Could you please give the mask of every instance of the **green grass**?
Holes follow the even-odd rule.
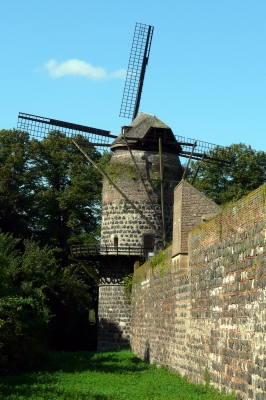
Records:
[[[98,353],[87,352],[65,353],[54,353],[51,357],[48,365],[42,371],[27,373],[16,376],[8,376],[0,379],[0,399],[11,400],[15,399],[24,400],[51,400],[55,399],[64,400],[88,400],[92,399],[99,400],[144,400],[148,399],[159,400],[212,400],[232,399],[236,397],[221,395],[206,386],[192,384],[185,379],[169,371],[165,367],[158,368],[154,365],[148,365],[129,351]]]

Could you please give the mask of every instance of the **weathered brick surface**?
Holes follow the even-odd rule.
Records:
[[[212,220],[194,229],[190,234],[189,246],[190,268],[188,276],[181,279],[173,273],[170,265],[162,275],[158,267],[153,273],[143,266],[135,272],[132,311],[132,336],[131,340],[132,350],[137,354],[159,364],[164,364],[197,382],[203,382],[205,366],[208,366],[212,384],[224,392],[235,390],[239,399],[266,399],[266,228],[265,199],[266,187],[263,186],[220,214]]]
[[[203,230],[200,226],[198,230],[194,230],[190,240],[190,245],[191,251],[193,251],[207,247],[215,243],[217,244],[229,238],[233,235],[239,233],[249,228],[252,228],[255,223],[265,218],[265,205],[266,187],[263,185],[239,201],[233,206],[230,206],[221,213],[214,219],[206,223]]]
[[[133,352],[150,362],[155,362],[160,365],[167,365],[171,368],[185,374],[187,371],[187,362],[189,351],[186,337],[190,322],[189,317],[190,284],[188,277],[176,282],[171,272],[171,268],[166,269],[162,277],[158,268],[153,273],[149,269],[144,281],[134,284],[132,308],[132,332],[131,345]],[[135,274],[141,273],[141,269]]]
[[[99,285],[99,298],[98,313],[99,323],[98,328],[97,347],[97,351],[117,350],[130,347],[130,336],[131,314],[130,305],[125,295],[124,286],[120,284],[111,284],[107,285]]]
[[[124,148],[115,149],[107,170],[108,175],[113,181],[145,216],[161,233],[161,225],[162,221],[161,212],[161,200],[159,156],[158,151],[152,151],[132,149],[132,153],[151,197],[154,208],[152,206],[129,151]],[[106,178],[103,183],[102,200],[102,214],[101,245],[114,246],[114,237],[119,247],[126,246],[144,246],[143,234],[154,234],[154,230],[119,192]],[[117,285],[99,286],[99,302],[98,311],[99,315],[98,346],[99,351],[128,347],[130,335],[130,306],[125,298],[123,286]],[[170,241],[172,237],[173,190],[176,183],[172,182],[179,180],[182,169],[177,155],[165,151],[163,157],[165,189],[166,240]],[[109,259],[106,263],[106,268],[103,272],[105,279],[114,274],[114,261]],[[155,250],[163,247],[163,241],[161,237],[155,234]],[[122,258],[117,256],[119,268],[123,262]],[[130,270],[134,265],[128,265],[128,274]],[[120,279],[124,276],[121,271]]]
[[[173,256],[182,253],[188,253],[188,233],[198,224],[202,223],[203,219],[208,219],[210,215],[218,214],[220,207],[184,180],[183,179],[175,189],[174,194],[174,210],[173,233]]]
[[[153,224],[161,231],[161,202],[160,198],[161,194],[159,178],[160,178],[159,155],[157,151],[132,150],[132,153],[147,187],[155,209],[153,209],[130,154],[128,150],[116,150],[111,159],[110,165],[107,170],[110,177],[114,182],[146,217]],[[101,245],[112,245],[114,235],[118,238],[118,242],[120,246],[139,245],[143,245],[143,234],[154,233],[154,231],[133,207],[128,203],[109,181],[104,180],[103,184],[102,199],[102,217],[101,240]],[[179,159],[176,155],[165,152],[163,155],[164,175],[165,183],[164,187],[166,231],[166,241],[172,241],[173,214],[173,193],[175,184],[172,180],[177,181],[181,178],[181,167]],[[155,247],[159,250],[163,245],[162,239],[156,235],[155,240]]]

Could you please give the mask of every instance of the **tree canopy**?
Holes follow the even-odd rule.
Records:
[[[33,191],[33,183],[30,178],[29,135],[26,133],[13,130],[2,130],[0,133],[0,228],[5,232],[12,232],[16,236],[23,238],[27,237],[29,233],[31,225],[31,212],[34,198]]]
[[[235,201],[239,199],[243,196],[254,190],[266,182],[266,153],[262,151],[257,151],[242,143],[238,144],[233,144],[227,148],[226,159],[230,164],[220,164],[207,162],[192,162],[187,179],[191,183],[198,167],[199,167],[198,173],[193,185],[200,191],[220,205],[224,204],[231,201]]]
[[[95,168],[87,162],[85,158],[64,134],[60,132],[50,132],[47,138],[40,140],[30,139],[27,133],[14,130],[10,131],[2,130],[0,134],[0,228],[4,233],[11,232],[17,237],[22,238],[34,237],[44,244],[51,244],[65,251],[69,244],[78,241],[93,242],[99,234],[99,229],[101,198],[101,188],[102,178]],[[86,149],[95,162],[100,162],[101,154],[91,146]],[[84,146],[89,142],[81,137]]]
[[[14,130],[0,130],[0,373],[19,371],[33,366],[39,353],[48,348],[64,350],[91,349],[95,339],[95,328],[89,324],[89,311],[96,308],[95,281],[85,273],[82,264],[70,258],[70,245],[77,242],[96,243],[100,235],[101,195],[102,177],[63,133],[52,130],[44,140],[31,139],[27,133]],[[109,158],[108,154],[102,155],[93,147],[87,146],[86,150],[94,161],[104,166]],[[90,144],[82,136],[77,138],[83,148]]]

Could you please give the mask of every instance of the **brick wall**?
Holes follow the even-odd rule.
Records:
[[[175,189],[174,194],[174,212],[173,235],[173,256],[182,253],[188,253],[188,233],[197,225],[201,223],[204,219],[208,219],[212,215],[217,214],[220,208],[212,201],[183,179]]]
[[[131,347],[134,353],[151,363],[155,362],[159,365],[166,365],[170,368],[186,375],[188,371],[188,366],[189,348],[187,338],[190,322],[190,282],[188,277],[179,279],[172,273],[170,260],[171,256],[171,247],[169,250],[169,264],[161,273],[159,265],[154,271],[147,265],[142,266],[135,271],[134,278],[132,304]]]
[[[205,224],[204,227],[200,227],[194,231],[191,237],[190,242],[191,251],[194,251],[203,247],[207,247],[213,244],[217,244],[220,242],[229,238],[233,235],[241,232],[253,226],[257,221],[261,221],[265,216],[265,207],[266,187],[263,185],[233,205],[228,205],[219,216]]]
[[[195,382],[204,382],[204,368],[208,367],[212,384],[223,392],[236,391],[238,399],[252,399],[261,400],[266,398],[266,239],[266,213],[265,204],[266,184],[235,204],[230,206],[210,221],[195,228],[189,235],[189,250],[190,266],[187,276],[180,277],[170,261],[171,249],[169,251],[169,262],[162,271],[159,265],[152,273],[151,267],[143,265],[134,274],[132,313],[132,333],[131,344],[133,352],[151,362],[166,365]]]

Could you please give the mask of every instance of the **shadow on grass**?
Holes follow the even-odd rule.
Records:
[[[111,400],[115,398],[101,394],[94,394],[89,391],[85,393],[79,392],[77,387],[71,392],[58,386],[59,379],[56,372],[72,374],[88,371],[118,374],[123,374],[143,371],[151,367],[128,351],[98,353],[92,352],[54,352],[50,353],[49,362],[42,369],[37,372],[25,373],[14,376],[6,376],[0,380],[0,400],[7,399],[40,399],[88,400],[92,399],[99,400]]]
[[[31,399],[45,400],[47,399],[51,400],[55,399],[66,400],[112,400],[116,397],[108,396],[101,394],[94,394],[88,390],[86,393],[77,391],[77,388],[73,388],[73,391],[61,389],[57,387],[52,387],[50,382],[47,387],[41,388],[38,386],[24,384],[20,386],[12,387],[4,385],[1,389],[0,394],[0,400],[9,399],[13,399],[11,400],[20,399],[26,400]]]
[[[134,372],[146,370],[150,367],[145,362],[132,354],[129,350],[123,351],[119,351],[98,353],[92,352],[77,352],[73,353],[59,352],[51,354],[50,360],[45,369],[47,371],[51,372],[60,370],[60,371],[69,373],[73,372],[92,371],[99,372],[122,373]]]

